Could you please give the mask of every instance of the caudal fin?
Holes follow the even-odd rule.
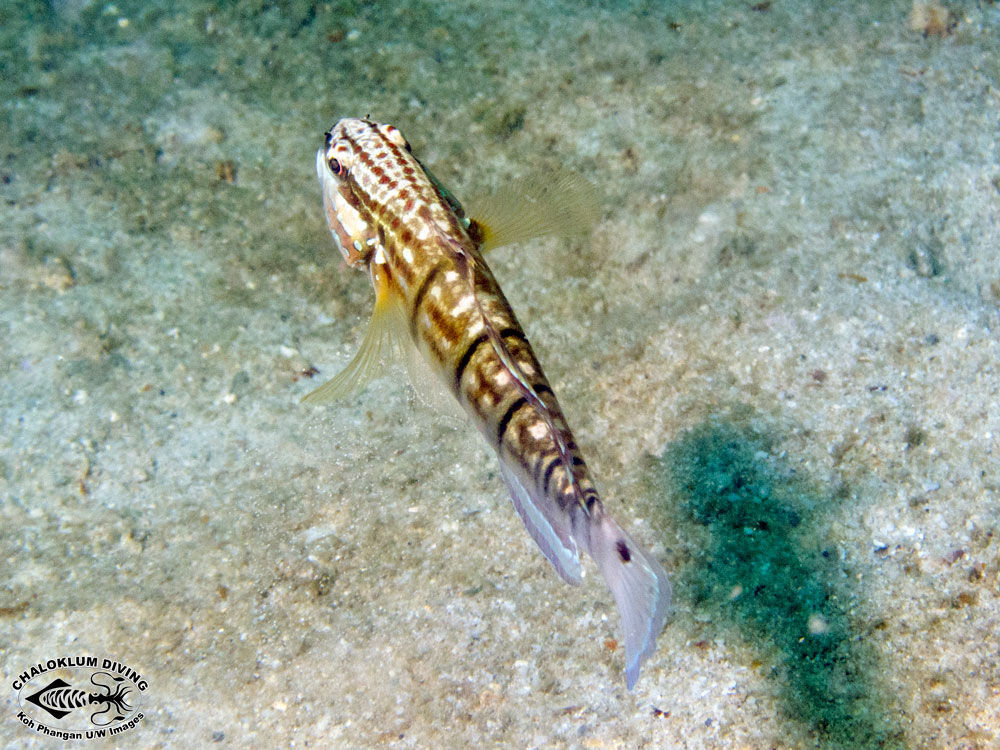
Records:
[[[655,639],[664,627],[668,614],[672,591],[666,572],[652,556],[636,543],[607,515],[602,515],[590,529],[589,550],[614,597],[624,630],[627,687],[630,691],[636,683],[641,665],[655,652]]]

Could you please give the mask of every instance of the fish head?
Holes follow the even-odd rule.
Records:
[[[349,265],[358,268],[364,268],[373,252],[370,241],[376,236],[371,222],[363,220],[358,200],[348,181],[349,159],[339,152],[333,152],[329,145],[331,137],[327,134],[327,146],[316,153],[316,168],[321,187],[324,208],[329,228],[336,245]]]
[[[346,262],[353,267],[363,268],[367,267],[378,246],[378,217],[375,212],[382,179],[381,169],[372,163],[369,154],[408,153],[409,147],[401,133],[392,125],[381,125],[364,119],[347,118],[341,120],[326,134],[324,147],[317,152],[316,167],[322,193],[325,212],[331,233]]]

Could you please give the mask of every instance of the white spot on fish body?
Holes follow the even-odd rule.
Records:
[[[464,313],[473,307],[474,303],[474,299],[472,294],[466,294],[452,309],[451,314],[456,317]]]
[[[377,264],[382,264],[386,263],[386,257],[383,246],[379,245],[375,252],[374,259]],[[354,244],[357,246],[357,242]]]
[[[414,259],[412,251],[408,246],[404,246],[402,253],[403,259],[409,264],[413,263]]]
[[[422,241],[427,239],[430,234],[430,229],[426,223],[421,225],[421,227],[417,235],[417,239]]]
[[[459,278],[459,273],[455,271],[447,271],[445,274],[445,282],[453,282]]]
[[[367,227],[357,210],[346,201],[338,191],[333,194],[333,200],[334,212],[338,220],[347,234],[352,236],[365,233]]]
[[[546,437],[548,433],[548,429],[545,423],[540,421],[533,424],[529,429],[531,436],[537,440],[541,440]]]

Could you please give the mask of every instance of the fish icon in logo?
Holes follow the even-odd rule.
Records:
[[[92,706],[99,707],[90,716],[91,723],[96,726],[104,726],[123,719],[132,708],[127,699],[131,691],[125,679],[100,670],[91,676],[90,681],[100,691],[92,692],[73,687],[70,683],[58,678],[53,680],[46,686],[37,692],[24,698],[29,702],[43,709],[56,719],[60,719],[76,709]]]

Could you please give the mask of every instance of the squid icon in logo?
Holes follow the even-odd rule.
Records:
[[[96,706],[97,708],[90,716],[91,723],[96,726],[104,726],[123,719],[132,708],[127,699],[131,690],[125,683],[124,678],[114,676],[107,672],[99,671],[91,675],[90,682],[100,690],[92,692],[77,688],[59,678],[53,680],[38,692],[26,697],[27,701],[43,709],[56,719],[60,719],[76,709]]]

